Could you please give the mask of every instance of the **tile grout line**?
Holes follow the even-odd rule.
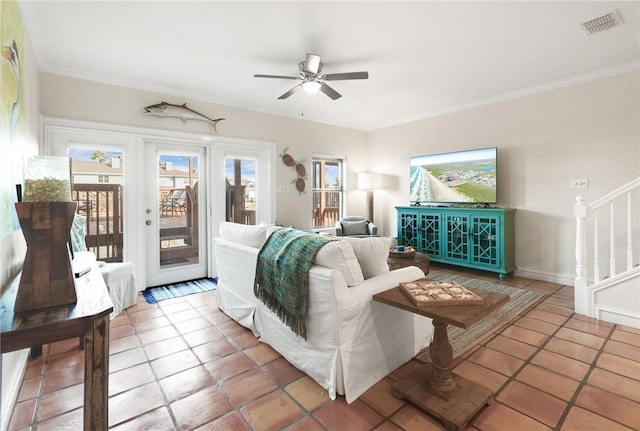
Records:
[[[556,335],[561,329],[566,328],[566,324],[572,320],[577,313],[573,312],[568,316],[566,316],[566,320],[561,324],[558,327],[553,333],[548,335],[546,339],[532,355],[528,358],[527,363],[538,366],[537,364],[532,364],[532,359],[536,357],[539,353],[543,351],[548,344],[554,339],[556,339]],[[563,424],[570,410],[573,406],[573,400],[578,397],[578,392],[582,385],[582,383],[587,378],[586,373],[582,380],[578,381],[578,386],[570,400],[566,401],[566,405],[556,424],[553,428],[554,431],[560,431]],[[561,398],[540,389],[531,386],[527,384],[529,386],[555,398],[559,399],[564,402]],[[521,373],[522,367],[517,373],[513,375],[513,380]],[[549,295],[549,299],[561,290],[557,289],[553,294]],[[590,366],[590,368],[594,366],[595,357]],[[523,381],[519,383],[526,384]],[[562,355],[561,356],[569,358],[569,357]],[[557,306],[560,307],[565,308],[567,307]],[[575,358],[570,358],[576,360]],[[553,372],[553,370],[548,370]]]
[[[560,418],[556,427],[555,430],[560,431],[570,411],[577,404],[575,404],[582,390],[588,383],[588,379],[596,367],[597,369],[597,364],[600,357],[604,352],[604,348],[614,332],[617,326],[615,323],[609,331],[608,335],[602,338],[606,339],[602,344],[591,363],[588,370],[580,381],[571,399],[567,402],[567,406]],[[599,416],[604,417],[597,413],[585,408],[585,410],[589,411]],[[620,423],[606,416],[605,418],[614,422]],[[573,313],[571,317],[573,318],[578,313]],[[577,407],[584,408],[581,405]]]
[[[209,374],[215,381],[215,386],[225,398],[232,410],[230,410],[239,412],[242,406],[236,405],[232,400],[227,392],[223,389],[221,380],[217,379],[205,365],[206,364],[198,355],[194,350],[194,346],[191,346],[185,338],[183,333],[176,326],[176,330],[180,334],[180,338],[184,341],[188,348],[192,353],[198,360],[200,366],[204,367]],[[217,328],[218,324],[214,323],[201,313],[195,306],[185,299],[186,302],[211,324],[211,327],[215,328],[223,335],[222,339],[229,343],[237,351],[220,356],[218,359],[226,357],[234,353],[241,353],[251,361],[254,365],[254,370],[261,368],[254,360],[247,355],[244,351],[233,339],[231,335],[221,329]],[[170,412],[172,418],[174,418],[174,425],[176,430],[180,429],[179,425],[171,408],[171,403],[169,403],[167,398],[165,406]],[[253,427],[247,422],[243,414],[239,414],[240,417],[249,430],[253,431]],[[163,309],[163,313],[175,328],[175,323],[170,319],[168,314]],[[212,420],[215,421],[231,412],[226,412],[226,413]],[[164,393],[164,389],[160,383],[160,379],[156,379],[158,384]],[[172,376],[185,371],[184,369],[170,375]],[[215,340],[210,340],[197,346],[204,345]],[[238,375],[241,375],[252,370],[246,370]],[[188,394],[179,399],[183,399],[193,394]],[[206,425],[206,423],[197,425],[199,427]],[[232,320],[226,320],[222,323]]]
[[[289,382],[281,384],[277,383],[274,377],[263,367],[277,360],[281,357],[271,360],[261,365],[247,355],[246,350],[253,346],[242,347],[245,343],[238,344],[234,339],[233,335],[221,329],[217,329],[223,334],[224,339],[232,345],[236,351],[215,357],[217,359],[226,357],[236,352],[242,354],[252,362],[254,370],[257,369],[275,384],[275,389],[250,400],[241,406],[235,406],[230,400],[228,396],[221,386],[222,380],[215,379],[216,385],[224,395],[233,409],[205,423],[211,423],[216,421],[228,414],[235,412],[249,430],[254,430],[239,409],[259,399],[279,391],[283,391],[287,397],[301,409],[303,415],[294,421],[287,423],[286,427],[290,427],[295,426],[309,418],[314,424],[325,430],[328,429],[313,416],[313,414],[326,406],[327,402],[321,403],[312,410],[308,410],[297,401],[290,393],[285,390],[285,387],[303,377],[299,376]],[[596,333],[589,332],[585,329],[577,329],[567,326],[572,322],[577,321],[586,322],[582,319],[577,318],[579,315],[574,312],[568,316],[549,311],[545,312],[565,317],[564,322],[556,325],[559,327],[549,334],[544,334],[546,338],[529,356],[518,369],[513,372],[494,394],[496,396],[503,392],[511,382],[516,381],[516,377],[521,374],[524,367],[531,364],[535,357],[547,347],[552,340],[557,339],[556,334],[563,329],[569,329],[594,336],[601,337]],[[582,379],[578,381],[578,385],[575,390],[570,400],[566,401],[566,405],[553,430],[560,430],[564,424],[568,416],[571,409],[575,406],[581,390],[586,386],[589,385],[588,380],[597,366],[598,361],[604,353],[608,353],[618,356],[614,353],[606,352],[605,349],[610,342],[615,341],[613,338],[615,331],[619,329],[619,325],[615,324],[610,327],[606,336],[602,337],[604,341],[596,353]],[[38,414],[44,392],[47,374],[51,371],[50,366],[51,350],[47,348],[44,363],[40,372],[36,377],[41,378],[40,388],[36,397],[36,406],[33,407],[32,427],[32,431],[37,431],[38,425],[63,415],[76,411],[77,409],[66,411],[50,417],[40,422],[37,422]],[[550,293],[544,296],[538,301],[520,313],[508,323],[500,328],[500,334],[493,332],[491,337],[486,339],[474,349],[485,348],[495,350],[487,345],[498,337],[503,332],[511,326],[519,326],[515,323],[519,321],[528,313],[547,300],[554,297],[564,300],[565,293],[560,291],[566,286],[561,286]],[[140,347],[144,352],[146,361],[142,363],[149,365],[155,382],[158,386],[163,396],[164,404],[120,422],[117,426],[130,422],[157,409],[164,408],[168,410],[173,421],[172,425],[178,429],[177,423],[172,411],[166,394],[155,371],[151,365],[152,361],[147,354],[144,343],[130,348],[117,353],[122,353]],[[155,309],[160,309],[163,315],[170,323],[166,327],[172,326],[178,332],[179,338],[185,342],[187,347],[184,351],[189,351],[197,358],[198,364],[186,369],[188,370],[197,367],[206,365],[194,351],[194,346],[186,342],[185,334],[178,330],[178,324],[190,321],[190,319],[175,323],[169,317],[170,312],[168,315],[162,307],[155,304]],[[382,418],[374,427],[379,427],[387,423],[396,426],[401,426],[396,424],[390,419],[395,415],[408,404],[406,403],[402,405],[388,415],[384,415],[373,406],[363,399],[362,404],[373,411]],[[188,309],[193,309],[197,311],[200,316],[191,318],[194,319],[203,317],[210,323],[206,327],[217,328],[218,324],[230,321],[228,319],[223,322],[215,323],[207,318],[198,308],[197,304],[186,301],[189,305]],[[139,332],[134,325],[127,311],[127,318],[128,324],[118,325],[117,327],[126,325],[130,326],[134,334],[138,337]],[[609,417],[584,407],[585,410],[589,412],[626,427],[627,426]],[[518,410],[515,410],[520,414],[542,424],[540,421]],[[552,397],[558,398],[557,396],[537,388],[533,388]],[[555,307],[571,309],[561,304],[558,304],[548,303]],[[187,370],[181,369],[165,377],[164,378],[186,371]],[[480,411],[469,423],[471,428],[473,423],[481,413]],[[463,361],[474,362],[469,359],[473,352],[463,359]],[[564,357],[582,362],[578,359],[572,358],[558,352],[558,354]],[[196,392],[192,392],[182,396],[177,399],[182,399],[191,395]],[[61,352],[52,356],[62,355],[73,350]],[[205,328],[200,328],[187,332],[188,334]],[[113,396],[119,395],[133,388],[129,388]],[[546,322],[544,320],[532,317],[532,319]],[[207,370],[213,379],[214,377],[210,370]],[[200,304],[201,308],[207,306],[207,304]],[[550,371],[554,370],[544,367],[542,367]],[[244,370],[240,375],[250,370]],[[526,290],[526,287],[517,287]],[[187,310],[181,310],[174,313],[176,313]],[[625,344],[633,344],[622,341]],[[146,310],[141,310],[137,312],[142,312]],[[202,345],[210,342],[209,340]],[[257,345],[261,344],[259,340]],[[580,343],[575,343],[581,345],[585,346]],[[131,368],[131,366],[123,369]],[[206,425],[202,423],[200,426]],[[538,332],[532,329],[529,329],[533,331]],[[161,342],[162,340],[154,342]]]
[[[84,409],[84,401],[80,407],[58,413],[48,417],[43,420],[39,420],[40,412],[42,405],[43,398],[47,395],[70,388],[79,384],[84,385],[84,377],[82,378],[82,382],[72,385],[59,388],[49,393],[45,393],[46,378],[49,372],[51,356],[55,356],[62,355],[73,352],[73,350],[68,350],[55,354],[51,354],[51,346],[52,344],[69,340],[67,339],[48,344],[46,350],[46,355],[44,352],[44,347],[41,355],[44,361],[42,375],[41,373],[42,379],[40,390],[36,398],[37,398],[31,425],[32,431],[36,431],[37,429],[43,422],[50,421],[65,414]],[[79,365],[77,364],[71,366],[62,368],[67,369]],[[78,337],[70,338],[71,339],[78,339]],[[84,354],[82,360],[84,363]],[[81,347],[80,351],[84,351]]]
[[[233,411],[238,412],[241,419],[248,429],[255,430],[247,421],[245,417],[239,410],[252,402],[274,393],[280,391],[299,407],[304,414],[298,419],[287,426],[303,421],[307,416],[317,423],[313,415],[313,411],[308,410],[302,405],[285,390],[285,386],[302,378],[302,376],[289,382],[284,385],[279,384],[272,375],[263,368],[263,366],[271,363],[283,357],[278,353],[279,357],[267,362],[263,364],[259,364],[245,352],[250,346],[243,348],[234,340],[232,335],[218,329],[224,335],[224,339],[232,345],[237,351],[229,353],[219,357],[218,359],[224,358],[234,353],[240,353],[249,360],[253,364],[253,368],[242,372],[233,377],[240,376],[254,370],[259,372],[273,383],[275,387],[274,389],[265,393],[254,399],[249,400],[246,404],[238,405],[233,402],[222,386],[223,381],[215,378],[207,368],[207,371],[216,382],[216,386],[226,398]],[[202,366],[206,366],[195,352],[193,352]],[[189,304],[206,319],[206,316],[202,315],[193,304]],[[216,324],[207,319],[213,327],[218,328]],[[317,410],[328,403],[324,403],[316,408]],[[190,351],[194,348],[187,342]],[[256,337],[257,343],[256,345],[260,345],[260,341]],[[182,332],[180,332],[181,338],[184,338]],[[219,420],[223,415],[213,420]],[[233,320],[229,318],[225,322]],[[178,430],[177,422],[174,422]],[[202,423],[200,426],[206,425]]]
[[[596,355],[589,365],[589,369],[581,380],[574,379],[579,383],[570,400],[566,401],[567,404],[556,425],[553,429],[556,431],[560,431],[572,407],[574,407],[577,399],[582,388],[588,384],[587,380],[595,368],[597,368],[597,362],[600,356],[605,353],[604,349],[608,341],[610,341],[613,334],[619,325],[613,323],[606,337],[602,337],[604,341],[598,350]],[[509,382],[515,380],[525,365],[530,364],[532,359],[540,353],[549,343],[561,329],[565,328],[581,332],[588,333],[583,331],[565,326],[572,320],[582,320],[574,318],[580,314],[574,312],[560,325],[558,325],[558,329],[551,334],[549,334],[546,340],[540,346],[527,360],[512,377],[510,377],[506,383],[502,385],[500,389],[496,393],[496,395],[504,390]],[[627,426],[609,417],[605,417],[598,413],[585,408],[585,410],[626,427]],[[534,388],[546,394],[559,399],[558,397],[537,388]],[[564,354],[560,356],[567,357]],[[513,322],[514,325],[517,322]],[[569,358],[576,360],[575,358]],[[580,343],[575,343],[580,345]],[[525,415],[529,417],[531,416]]]
[[[558,422],[557,431],[561,431],[562,426],[572,407],[576,406],[596,415],[604,418],[612,422],[614,422],[622,426],[626,427],[628,426],[612,418],[591,410],[586,407],[577,405],[575,404],[583,388],[589,384],[589,378],[595,369],[598,368],[598,361],[605,352],[605,347],[612,338],[613,334],[619,326],[618,324],[614,323],[606,337],[603,337],[605,341],[603,342],[590,365],[588,370],[580,381],[571,399],[567,404],[565,411]],[[605,389],[602,389],[602,391],[611,392]],[[578,313],[574,313],[572,317],[576,315]]]
[[[540,333],[546,336],[545,341],[538,346],[533,346],[537,349],[530,354],[528,358],[524,360],[520,367],[510,376],[507,377],[507,379],[494,394],[494,401],[499,403],[509,408],[513,409],[514,408],[505,404],[501,402],[497,399],[498,395],[502,393],[506,388],[509,384],[515,381],[530,387],[552,397],[559,399],[564,402],[564,400],[562,400],[556,396],[540,389],[534,387],[526,383],[518,381],[517,377],[527,365],[537,365],[531,362],[544,348],[564,326],[568,322],[570,321],[574,313],[566,318],[565,322],[558,326],[558,328],[550,334]],[[502,328],[499,334],[494,334],[494,337],[488,340],[483,344],[481,346],[492,350],[496,350],[489,347],[485,345],[493,340],[503,332],[509,328],[513,326],[517,326],[516,323],[525,315],[519,315],[517,319],[513,319],[513,321],[506,327]],[[541,304],[547,299],[552,296],[565,286],[561,286],[561,287],[555,290],[554,292],[544,296],[533,306],[522,312],[527,313],[531,311]],[[537,419],[519,410],[514,409],[517,412],[544,426],[548,426]],[[470,423],[472,423],[479,416],[480,412],[473,419]],[[470,361],[469,356],[464,360]],[[486,368],[492,371],[497,372],[497,371]],[[482,366],[480,363],[476,365]],[[511,337],[506,337],[511,339]],[[552,428],[555,430],[557,428]]]

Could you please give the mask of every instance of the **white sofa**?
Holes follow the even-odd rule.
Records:
[[[220,236],[213,239],[218,278],[217,303],[219,308],[240,324],[250,329],[261,341],[270,345],[291,363],[311,377],[327,390],[332,400],[339,394],[344,394],[349,404],[378,381],[409,360],[430,342],[432,330],[431,320],[372,300],[372,295],[397,286],[399,282],[415,280],[425,276],[418,267],[410,267],[389,271],[386,262],[389,242],[387,238],[343,239],[330,242],[319,251],[309,273],[309,293],[307,317],[307,340],[298,336],[261,302],[254,295],[254,278],[258,251],[274,228],[267,226],[248,226],[225,222],[220,225]]]

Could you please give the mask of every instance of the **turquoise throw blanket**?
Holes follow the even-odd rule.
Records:
[[[255,279],[254,294],[288,326],[298,335],[306,339],[306,323],[309,277],[308,273],[317,251],[332,239],[317,234],[301,231],[291,228],[284,228],[273,232],[264,244],[258,254]]]

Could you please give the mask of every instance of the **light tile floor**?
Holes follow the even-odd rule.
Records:
[[[215,293],[207,292],[149,305],[142,299],[111,322],[110,343],[109,423],[111,430],[342,430],[445,430],[434,419],[389,394],[391,383],[420,365],[414,359],[382,380],[349,406],[342,396],[332,402],[325,391],[306,375],[293,367],[269,346],[259,343],[249,331],[232,321],[215,306]],[[495,401],[473,419],[470,430],[493,431],[561,430],[566,431],[604,430],[640,430],[640,330],[593,320],[573,313],[573,287],[511,276],[501,283],[545,294],[541,302],[455,360],[455,372],[495,391]],[[29,363],[10,424],[10,430],[78,430],[82,428],[83,378],[83,355],[76,338],[44,346],[43,355]],[[494,274],[438,268],[497,281]]]

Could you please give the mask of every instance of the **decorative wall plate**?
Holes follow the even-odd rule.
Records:
[[[279,155],[285,165],[290,167],[296,171],[296,177],[290,182],[295,185],[296,189],[300,194],[305,192],[306,182],[306,168],[304,165],[304,160],[296,161],[291,155],[287,153],[289,147],[285,147],[282,153]]]

